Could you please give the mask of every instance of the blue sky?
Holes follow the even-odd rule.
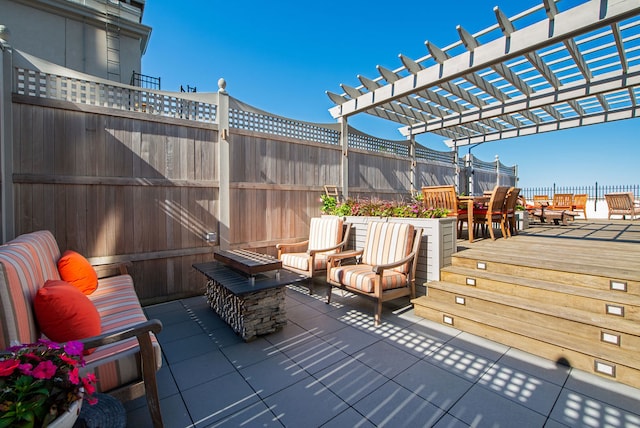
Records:
[[[143,62],[142,73],[161,78],[163,90],[176,91],[182,86],[195,86],[199,92],[215,92],[219,77],[225,78],[230,95],[246,103],[278,115],[305,121],[325,123],[335,122],[327,110],[333,106],[324,91],[341,92],[340,83],[359,86],[357,75],[377,78],[376,64],[395,70],[400,66],[399,53],[416,59],[426,55],[425,39],[442,48],[458,40],[456,26],[461,25],[472,34],[496,23],[492,7],[497,6],[509,17],[538,4],[543,0],[460,0],[444,2],[413,0],[395,3],[372,0],[327,0],[320,2],[276,1],[270,2],[249,0],[239,2],[211,0],[185,1],[151,0],[146,3],[143,23],[154,28]],[[518,165],[521,187],[560,185],[639,184],[640,178],[639,118],[623,121],[488,143],[473,148],[472,153],[485,161],[492,161],[497,154],[505,165]],[[349,119],[352,126],[377,137],[401,140],[397,124],[365,115]],[[420,144],[442,151],[448,150],[439,136],[426,134],[418,137]],[[557,5],[561,11],[585,0],[563,0]]]

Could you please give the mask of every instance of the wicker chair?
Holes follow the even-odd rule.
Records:
[[[311,218],[310,225],[309,239],[301,242],[291,243],[281,243],[276,245],[278,259],[282,261],[283,268],[306,276],[309,280],[309,291],[312,295],[312,287],[311,280],[317,273],[327,271],[327,256],[341,251],[345,248],[351,228],[349,223],[344,223],[342,219],[337,217],[323,217],[321,218]]]
[[[374,222],[368,224],[363,250],[355,251],[345,251],[341,253],[328,256],[327,282],[329,286],[327,293],[327,304],[331,301],[332,287],[336,287],[373,298],[377,303],[374,320],[376,326],[380,324],[383,302],[405,296],[415,297],[415,277],[417,258],[422,234],[422,230],[406,223],[386,222]],[[355,257],[359,264],[353,265],[339,265],[342,259]]]

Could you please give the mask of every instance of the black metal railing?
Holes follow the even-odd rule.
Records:
[[[138,73],[134,70],[131,77],[130,85],[148,89],[152,89],[159,90],[161,89],[161,81],[160,77],[154,77]]]

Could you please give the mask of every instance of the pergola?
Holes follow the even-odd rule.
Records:
[[[561,13],[555,0],[544,0],[542,4],[509,18],[498,7],[494,8],[497,23],[475,34],[471,34],[461,26],[457,27],[460,40],[444,48],[425,42],[428,54],[416,60],[399,54],[402,66],[394,70],[378,66],[379,77],[372,79],[359,75],[361,86],[355,87],[342,84],[343,94],[326,92],[336,106],[328,111],[346,127],[349,116],[365,113],[401,124],[400,133],[413,141],[416,135],[429,132],[444,136],[446,145],[456,151],[462,146],[637,117],[640,92],[640,0],[590,0]],[[347,150],[347,142],[343,141],[343,151]]]

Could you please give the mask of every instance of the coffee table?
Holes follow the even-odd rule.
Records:
[[[270,256],[245,250],[216,251],[213,256],[217,261],[196,264],[192,266],[207,277],[207,289],[205,293],[208,303],[217,314],[238,334],[247,342],[253,340],[259,336],[280,330],[287,323],[285,303],[285,285],[307,280],[305,276],[285,270],[280,270],[281,265],[280,261]]]

